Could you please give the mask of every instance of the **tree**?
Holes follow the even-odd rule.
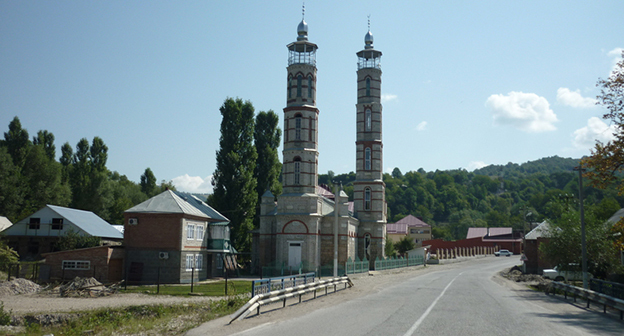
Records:
[[[552,227],[549,231],[551,235],[548,244],[540,244],[540,250],[550,262],[558,265],[581,264],[581,238],[580,215],[575,205],[563,205],[567,208],[562,214],[560,218],[556,218],[549,221]],[[598,219],[592,211],[585,212],[587,258],[588,262],[588,271],[595,276],[602,278],[620,267],[619,251],[614,243],[615,238],[611,230],[612,224]]]
[[[589,157],[582,160],[582,165],[590,168],[586,175],[590,178],[594,186],[603,189],[610,184],[621,181],[621,174],[617,174],[624,171],[624,51],[622,54],[623,59],[618,63],[608,79],[600,79],[596,85],[601,89],[600,95],[597,96],[597,104],[606,107],[609,112],[603,115],[603,119],[609,120],[616,129],[614,135],[614,139],[604,144],[598,140]],[[624,194],[624,183],[616,183],[620,194]]]
[[[404,236],[404,237],[400,239],[396,246],[397,253],[403,256],[406,252],[411,250],[415,248],[416,246],[414,240],[408,236]]]
[[[281,169],[281,165],[278,154],[278,148],[280,144],[281,136],[281,131],[278,126],[279,120],[278,116],[271,109],[267,112],[262,111],[256,115],[255,121],[254,138],[254,142],[257,153],[257,160],[254,172],[254,175],[257,180],[257,186],[256,190],[259,197],[258,204],[260,203],[260,198],[268,188],[276,196],[281,194],[281,185],[279,182],[279,176]]]
[[[19,257],[18,253],[8,246],[5,241],[0,240],[0,270],[5,272],[8,271],[8,265],[16,263],[19,261]]]
[[[8,152],[11,156],[14,164],[19,170],[23,166],[29,147],[31,144],[29,140],[29,136],[27,131],[21,127],[21,122],[17,116],[9,123],[9,132],[5,132],[4,135],[5,139],[3,144],[7,147]]]
[[[398,179],[402,179],[403,177],[403,175],[401,171],[398,167],[395,167],[392,172],[392,177]]]
[[[396,253],[397,253],[393,240],[386,236],[385,252],[385,256],[388,257],[396,257]]]
[[[155,193],[156,189],[156,178],[151,169],[149,167],[145,170],[144,174],[141,175],[140,180],[141,191],[148,197],[152,197]]]
[[[13,222],[17,221],[21,211],[21,205],[24,198],[22,185],[20,182],[19,169],[14,165],[6,147],[0,145],[0,213]]]
[[[54,135],[46,130],[40,130],[37,135],[37,137],[33,137],[33,145],[40,145],[43,147],[46,154],[50,160],[55,160],[56,150],[54,143],[54,139],[55,139]]]
[[[73,250],[76,249],[94,247],[100,246],[101,240],[99,237],[87,235],[83,235],[75,231],[71,230],[60,236],[55,245],[55,249],[59,251]]]
[[[216,155],[217,166],[213,176],[212,182],[214,189],[214,193],[210,200],[214,208],[230,219],[231,229],[231,239],[236,249],[243,252],[251,252],[251,232],[256,209],[257,195],[256,188],[257,182],[254,176],[254,168],[256,164],[257,154],[256,149],[253,145],[254,125],[254,108],[250,101],[244,102],[240,99],[227,98],[219,110],[223,118],[221,125],[220,147]]]

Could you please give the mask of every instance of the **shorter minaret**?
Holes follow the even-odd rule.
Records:
[[[369,29],[365,37],[365,45],[363,50],[357,52],[358,59],[357,82],[357,99],[356,110],[357,114],[356,161],[356,180],[354,184],[354,202],[356,215],[360,222],[358,238],[358,254],[372,262],[376,259],[384,256],[386,218],[385,185],[383,177],[382,109],[381,100],[381,69],[380,60],[383,52],[374,49],[373,42],[373,36],[370,30],[370,19],[369,22]]]

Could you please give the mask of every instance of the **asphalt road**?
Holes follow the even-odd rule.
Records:
[[[231,330],[237,335],[522,335],[624,335],[624,323],[616,318],[592,311],[585,310],[561,299],[535,292],[495,276],[500,270],[518,263],[517,258],[494,258],[490,257],[463,262],[454,265],[423,273],[419,273],[366,295],[309,312],[292,318],[266,322],[246,330]],[[212,334],[207,330],[197,329],[195,334]]]

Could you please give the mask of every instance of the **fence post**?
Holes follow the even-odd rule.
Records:
[[[160,266],[158,266],[157,271],[157,294],[159,294],[160,284]]]
[[[194,275],[195,267],[192,267],[191,280],[191,293],[193,293],[194,279]]]

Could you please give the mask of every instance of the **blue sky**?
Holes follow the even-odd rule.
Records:
[[[309,40],[317,44],[320,173],[355,171],[356,52],[363,48],[369,13],[376,49],[382,50],[384,171],[398,167],[404,172],[423,168],[428,171],[463,168],[470,170],[489,164],[521,163],[553,155],[578,158],[588,153],[596,139],[610,140],[612,129],[600,119],[605,110],[594,105],[597,78],[606,78],[624,49],[624,1],[503,1],[307,1],[305,19],[309,26]],[[17,115],[31,136],[43,128],[55,134],[58,156],[63,142],[75,146],[81,138],[101,137],[109,148],[108,168],[137,181],[148,166],[159,180],[173,180],[179,190],[209,192],[209,178],[214,171],[221,117],[218,109],[228,96],[250,100],[258,111],[274,110],[281,119],[286,102],[287,44],[296,39],[296,28],[301,19],[301,1],[14,1],[0,0],[0,125],[5,133],[12,118]]]

